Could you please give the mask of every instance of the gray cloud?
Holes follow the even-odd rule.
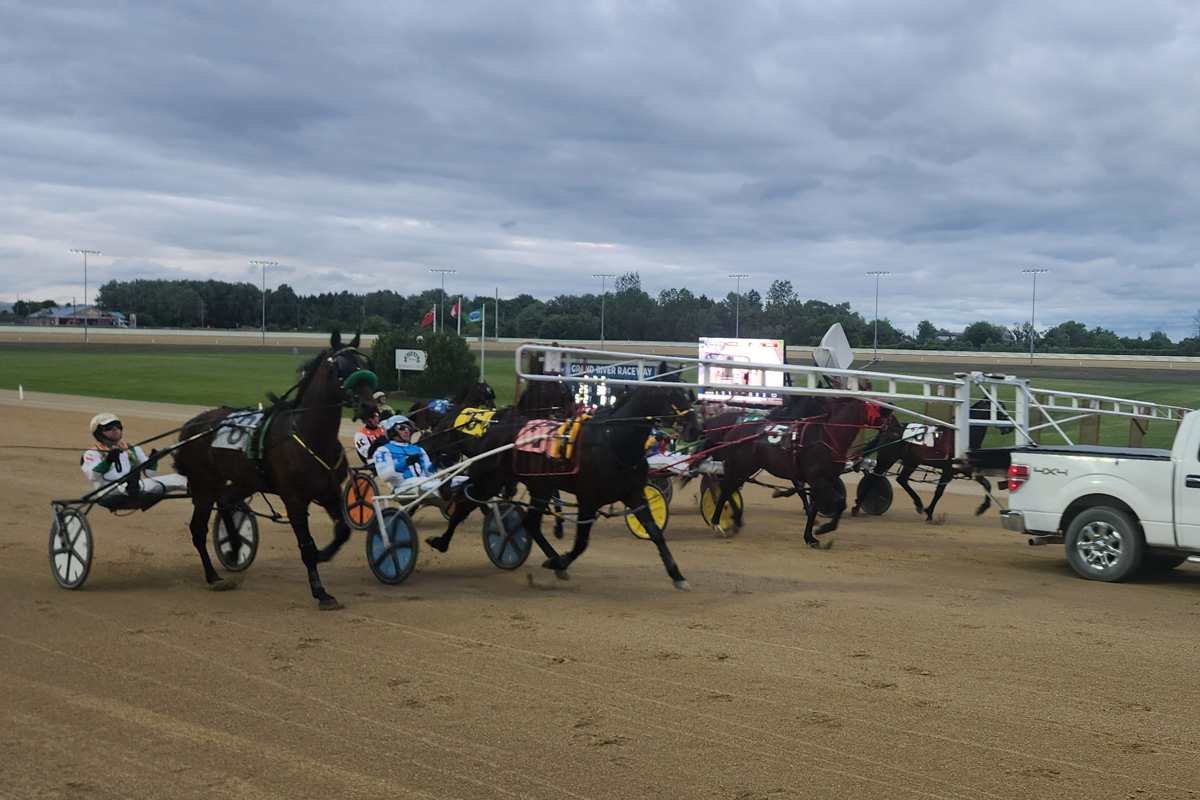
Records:
[[[751,273],[741,286],[764,294],[774,279],[790,279],[800,294],[873,312],[874,285],[863,272],[887,268],[879,312],[904,329],[924,318],[951,329],[982,318],[1006,325],[1028,320],[1031,283],[1022,268],[1050,268],[1038,281],[1038,325],[1071,319],[1133,335],[1160,327],[1175,339],[1190,334],[1197,301],[1187,292],[1198,236],[1191,221],[1200,164],[1193,142],[1199,114],[1189,76],[1200,68],[1200,12],[1168,2],[974,3],[606,3],[314,3],[18,2],[0,0],[0,141],[0,245],[1,299],[83,294],[77,246],[103,251],[89,266],[89,288],[116,277],[210,277],[259,283],[249,259],[279,261],[267,278],[309,292],[395,288],[408,293],[437,285],[431,267],[457,268],[447,291],[544,297],[587,291],[590,272],[639,271],[650,294],[674,286],[721,298],[732,289],[730,271]]]

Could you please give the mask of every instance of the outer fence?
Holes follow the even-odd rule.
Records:
[[[1055,443],[1074,444],[1084,437],[1072,437],[1065,428],[1069,423],[1106,417],[1130,420],[1130,444],[1139,444],[1146,424],[1157,419],[1177,424],[1189,408],[1119,398],[1031,388],[1028,381],[1012,375],[979,372],[956,373],[954,378],[924,377],[872,371],[831,369],[820,367],[739,362],[737,369],[782,374],[783,387],[752,386],[742,392],[724,383],[700,382],[699,375],[730,366],[728,361],[675,357],[669,359],[673,376],[685,387],[706,391],[734,392],[748,395],[765,391],[786,395],[854,396],[888,407],[912,420],[955,429],[955,458],[966,458],[970,426],[1015,427],[1018,445],[1039,442],[1047,435],[1056,436]],[[628,386],[645,385],[655,379],[643,377],[663,361],[664,356],[525,343],[515,353],[518,381],[562,381],[581,384]],[[628,366],[624,377],[590,375],[573,370],[570,365],[589,362]],[[984,397],[994,401],[986,419],[970,418],[971,404]],[[559,367],[551,374],[528,371],[526,364],[548,362]]]

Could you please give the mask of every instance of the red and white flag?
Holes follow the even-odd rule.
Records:
[[[425,316],[421,323],[421,327],[425,327],[430,325],[436,320],[436,304]]]
[[[461,302],[461,297],[452,308],[451,314],[452,318],[457,318],[459,317]]]

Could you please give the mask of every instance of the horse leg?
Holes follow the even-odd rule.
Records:
[[[682,591],[690,591],[690,585],[681,573],[666,543],[663,532],[654,519],[644,497],[639,495],[634,505],[627,500],[626,504],[627,508],[636,508],[634,514],[656,546],[664,565],[676,588]]]
[[[340,496],[336,496],[331,504],[328,497],[318,502],[334,523],[334,538],[327,546],[319,551],[317,557],[317,563],[324,563],[329,561],[350,538],[352,530],[342,517],[340,506]]]
[[[226,581],[216,572],[208,552],[206,542],[209,525],[213,508],[213,500],[204,501],[193,495],[194,510],[189,526],[193,544],[200,556],[205,575],[206,582],[211,590],[217,591],[235,588],[234,584]]]
[[[313,597],[318,600],[319,610],[336,610],[344,607],[324,589],[317,569],[318,552],[310,531],[308,521],[308,502],[294,499],[285,499],[285,508],[296,538],[302,561],[307,571],[310,588]]]
[[[426,543],[439,552],[445,553],[447,551],[455,531],[459,524],[464,520],[477,508],[481,505],[468,497],[466,492],[455,501],[454,509],[448,521],[448,527],[441,536],[425,538]]]
[[[982,514],[990,507],[992,498],[991,493],[992,490],[991,485],[987,478],[981,474],[975,474],[970,476],[983,487],[985,493],[983,502],[975,512],[977,516]]]
[[[806,524],[804,534],[804,541],[812,548],[819,549],[822,547],[821,542],[818,541],[813,534],[817,512],[817,504],[814,502],[809,504],[808,511],[806,517]]]
[[[823,487],[812,487],[813,496],[812,503],[814,510],[828,498],[828,506],[836,505],[836,509],[831,519],[815,531],[815,536],[833,532],[837,529],[841,515],[845,511],[846,505],[844,500],[834,486],[831,484]],[[823,550],[832,546],[831,540],[826,540]]]
[[[915,463],[909,464],[905,463],[897,475],[896,481],[912,499],[917,513],[921,514],[925,513],[925,508],[919,496],[911,487],[909,483],[909,479],[919,464]]]
[[[570,561],[564,561],[564,557],[555,550],[541,532],[540,527],[541,520],[549,501],[545,499],[531,496],[529,510],[524,519],[524,526],[526,530],[548,558],[542,563],[543,568],[552,569],[560,580],[568,580],[570,576],[567,571]],[[579,538],[582,523],[577,522],[576,529],[576,537]]]
[[[934,510],[939,500],[953,476],[954,472],[953,467],[947,467],[943,469],[940,477],[933,497],[930,503],[925,509],[926,517],[926,521],[932,523]]]
[[[564,538],[564,516],[562,512],[560,492],[556,491],[553,496],[552,514],[555,518],[555,524],[553,532],[555,538],[560,539]]]
[[[714,533],[718,536],[724,537],[729,535],[720,523],[725,505],[731,502],[730,498],[744,483],[729,470],[727,464],[727,469],[720,481],[714,484],[718,490],[718,496],[711,519],[711,523]],[[738,533],[742,525],[742,509],[732,504],[733,514],[732,526],[734,534]]]

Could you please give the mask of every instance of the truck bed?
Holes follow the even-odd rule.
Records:
[[[1088,456],[1120,460],[1137,460],[1170,461],[1172,451],[1164,449],[1102,446],[1094,445],[1036,445],[1027,445],[973,450],[968,453],[968,460],[972,467],[986,475],[1006,475],[1014,454],[1031,453],[1076,456]]]

